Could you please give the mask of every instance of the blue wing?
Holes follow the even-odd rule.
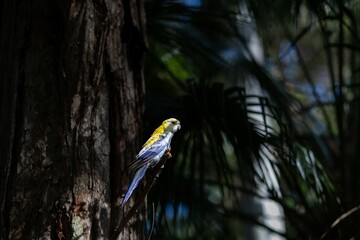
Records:
[[[128,167],[131,170],[137,170],[133,179],[127,191],[123,200],[122,201],[121,206],[129,199],[132,193],[137,186],[139,182],[144,176],[148,167],[152,164],[152,160],[160,154],[165,152],[165,151],[169,146],[169,141],[164,140],[165,136],[164,135],[160,135],[159,137],[154,143],[147,147],[143,147],[136,157],[134,161],[132,161]]]
[[[137,186],[139,182],[144,176],[148,167],[149,164],[143,166],[136,172],[134,177],[125,195],[123,200],[122,201],[121,206],[129,199],[132,193]]]
[[[168,142],[164,141],[164,137],[165,136],[161,135],[158,140],[148,147],[144,147],[139,153],[136,157],[135,160],[132,161],[128,167],[131,170],[139,169],[145,165],[149,164],[151,160],[155,158],[160,153],[165,151],[168,147]]]

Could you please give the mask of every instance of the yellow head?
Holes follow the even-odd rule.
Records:
[[[163,121],[162,125],[164,129],[164,131],[168,131],[174,133],[180,129],[181,128],[180,121],[174,118],[170,118],[168,119],[164,121]]]

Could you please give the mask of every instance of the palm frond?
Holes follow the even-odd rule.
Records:
[[[318,222],[318,214],[322,214],[336,202],[331,202],[334,196],[333,187],[320,162],[311,151],[290,139],[295,131],[282,115],[280,110],[273,107],[267,99],[261,96],[247,96],[245,90],[237,87],[225,89],[223,84],[192,81],[188,83],[187,93],[182,99],[178,99],[176,109],[181,105],[183,115],[177,116],[182,123],[183,127],[174,142],[173,155],[177,157],[166,166],[157,188],[153,191],[153,201],[160,201],[158,207],[159,217],[168,224],[175,224],[178,217],[176,213],[171,219],[166,219],[166,211],[163,206],[178,208],[187,208],[190,213],[188,220],[206,225],[206,221],[195,220],[201,217],[203,213],[209,214],[213,211],[222,213],[222,208],[244,211],[238,205],[242,193],[253,193],[256,198],[262,194],[253,191],[261,186],[263,197],[271,199],[284,206],[285,214],[293,214],[301,207],[307,214],[298,217],[309,224],[298,230],[304,233],[310,229],[314,231],[323,224]],[[257,216],[252,216],[252,222],[260,221]],[[296,199],[296,203],[289,201],[288,199]],[[221,225],[222,215],[217,224]],[[298,227],[295,221],[291,226]],[[161,196],[160,200],[154,196]],[[257,98],[257,102],[252,99]]]
[[[150,126],[155,125],[165,117],[174,116],[180,119],[184,127],[173,143],[173,161],[169,161],[161,176],[161,180],[152,193],[151,201],[158,202],[156,237],[179,239],[212,238],[242,232],[233,228],[247,222],[257,225],[290,239],[319,238],[328,230],[332,223],[348,209],[358,205],[359,195],[357,172],[359,164],[356,158],[360,150],[359,131],[359,39],[357,27],[360,21],[357,13],[352,10],[357,1],[310,1],[306,0],[290,1],[232,1],[228,4],[209,0],[195,6],[188,6],[180,1],[163,1],[148,1],[150,42],[153,46],[146,73],[151,77],[146,115]],[[271,228],[259,214],[248,214],[239,205],[246,195],[256,199],[276,202],[283,209],[286,232]],[[268,59],[265,64],[258,61],[248,44],[246,26],[240,26],[249,18],[255,20],[257,31],[262,39]],[[357,232],[346,219],[329,230],[339,238],[357,236]],[[250,77],[259,83],[264,94],[250,94],[247,89],[237,87]],[[327,68],[327,80],[314,78],[313,69],[319,66]],[[294,55],[295,65],[287,72],[286,57]],[[287,51],[279,51],[280,42],[288,42]],[[319,92],[319,87],[329,91],[325,100]],[[346,217],[357,220],[357,213]],[[268,62],[277,66],[270,70]],[[176,97],[171,93],[176,89]]]

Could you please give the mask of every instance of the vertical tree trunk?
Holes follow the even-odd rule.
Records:
[[[125,167],[138,150],[143,96],[143,55],[145,50],[144,31],[144,17],[142,5],[133,0],[118,0],[52,1],[40,0],[22,1],[4,0],[0,5],[1,16],[0,21],[0,150],[0,239],[107,239],[122,216],[122,210],[115,204],[126,183]],[[145,214],[143,209],[133,222],[132,229],[126,228],[120,237],[127,239],[143,239]]]

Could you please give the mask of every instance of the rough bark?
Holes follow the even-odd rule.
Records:
[[[107,239],[127,209],[120,209],[115,203],[126,187],[127,179],[124,168],[138,150],[142,109],[143,88],[142,60],[145,49],[144,32],[144,18],[142,5],[133,0],[98,1],[94,0],[57,2],[41,0],[23,1],[4,0],[0,5],[0,128],[1,132],[0,147],[0,239]],[[119,237],[125,239],[141,239],[144,235],[144,209],[132,220],[133,224],[126,227]]]

